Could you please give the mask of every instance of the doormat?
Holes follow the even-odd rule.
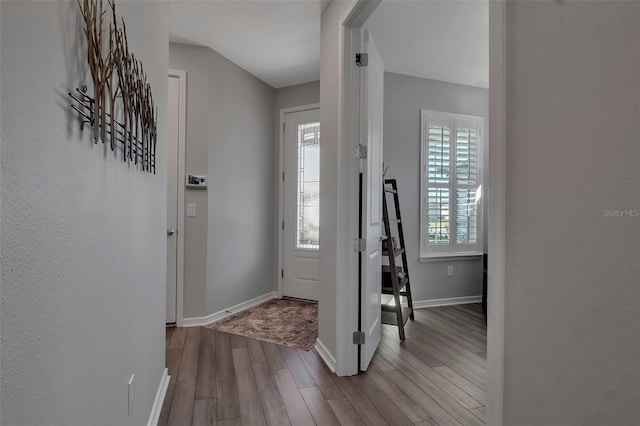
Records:
[[[307,351],[315,346],[318,330],[318,303],[282,298],[284,299],[272,299],[205,326],[204,327],[224,332],[273,343],[292,348]]]

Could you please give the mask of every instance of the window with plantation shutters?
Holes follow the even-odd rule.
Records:
[[[482,180],[480,154],[482,150],[482,118],[422,110],[421,131],[421,258],[475,255],[482,253],[482,212],[481,208]]]

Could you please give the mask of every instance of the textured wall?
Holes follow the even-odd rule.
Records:
[[[399,192],[413,297],[415,301],[482,295],[482,259],[467,260],[420,262],[420,168],[421,148],[420,131],[421,109],[425,109],[484,117],[488,117],[488,89],[472,87],[392,73],[385,73],[384,138],[384,163],[389,166],[386,177],[398,179]],[[449,265],[455,266],[455,275],[448,278],[447,269]]]
[[[70,113],[67,92],[89,80],[84,74],[85,55],[76,1],[14,2],[0,2],[1,28],[1,182],[1,231],[2,321],[1,354],[2,376],[2,425],[146,425],[164,367],[164,347],[166,227],[166,144],[165,135],[168,61],[167,4],[163,2],[121,2],[117,10],[127,21],[130,48],[144,62],[159,110],[158,175],[143,173],[127,166],[102,145],[93,145],[88,129],[81,133],[74,115]],[[135,373],[135,400],[133,416],[127,416],[127,383],[131,374]]]
[[[275,89],[255,77],[211,49],[170,43],[171,68],[186,70],[188,87],[186,165],[187,173],[207,169],[209,184],[206,194],[194,194],[187,190],[189,202],[196,202],[199,210],[196,218],[186,218],[185,258],[188,250],[195,255],[188,271],[185,259],[184,318],[205,316],[275,290],[273,270],[273,248],[278,236],[273,226],[277,203],[274,197],[273,182],[274,169],[273,150]]]
[[[637,425],[640,421],[640,218],[636,216],[608,216],[606,210],[640,210],[640,2],[533,2],[507,2],[507,25],[506,270],[504,396],[504,421],[505,425]]]

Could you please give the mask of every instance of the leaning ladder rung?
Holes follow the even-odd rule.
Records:
[[[394,325],[398,326],[399,336],[401,341],[405,340],[404,326],[409,318],[413,319],[413,306],[409,279],[408,274],[408,267],[406,255],[402,257],[402,268],[396,266],[396,259],[400,254],[405,253],[404,242],[404,238],[402,226],[398,226],[398,236],[400,240],[400,248],[393,248],[391,229],[391,224],[401,224],[401,218],[399,204],[397,186],[395,179],[391,179],[384,182],[383,187],[384,192],[393,194],[396,215],[396,219],[390,219],[387,203],[387,197],[383,196],[383,219],[385,230],[387,237],[388,250],[383,251],[383,255],[389,256],[389,264],[387,267],[387,274],[391,274],[390,279],[387,279],[386,286],[384,280],[381,283],[381,292],[385,294],[394,296],[394,300],[398,301],[402,297],[406,298],[407,306],[402,307],[402,303],[397,303],[393,306],[387,305],[382,305],[383,316],[382,317],[382,323]],[[398,274],[398,270],[403,271],[408,275],[405,278],[399,279]],[[385,267],[383,267],[383,278],[385,271]]]

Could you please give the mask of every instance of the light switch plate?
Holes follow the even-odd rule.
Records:
[[[195,217],[196,215],[196,204],[194,203],[187,203],[187,216],[190,217]]]
[[[449,267],[448,265],[448,276],[450,277],[454,276],[455,270],[454,271],[454,266],[450,265]]]

